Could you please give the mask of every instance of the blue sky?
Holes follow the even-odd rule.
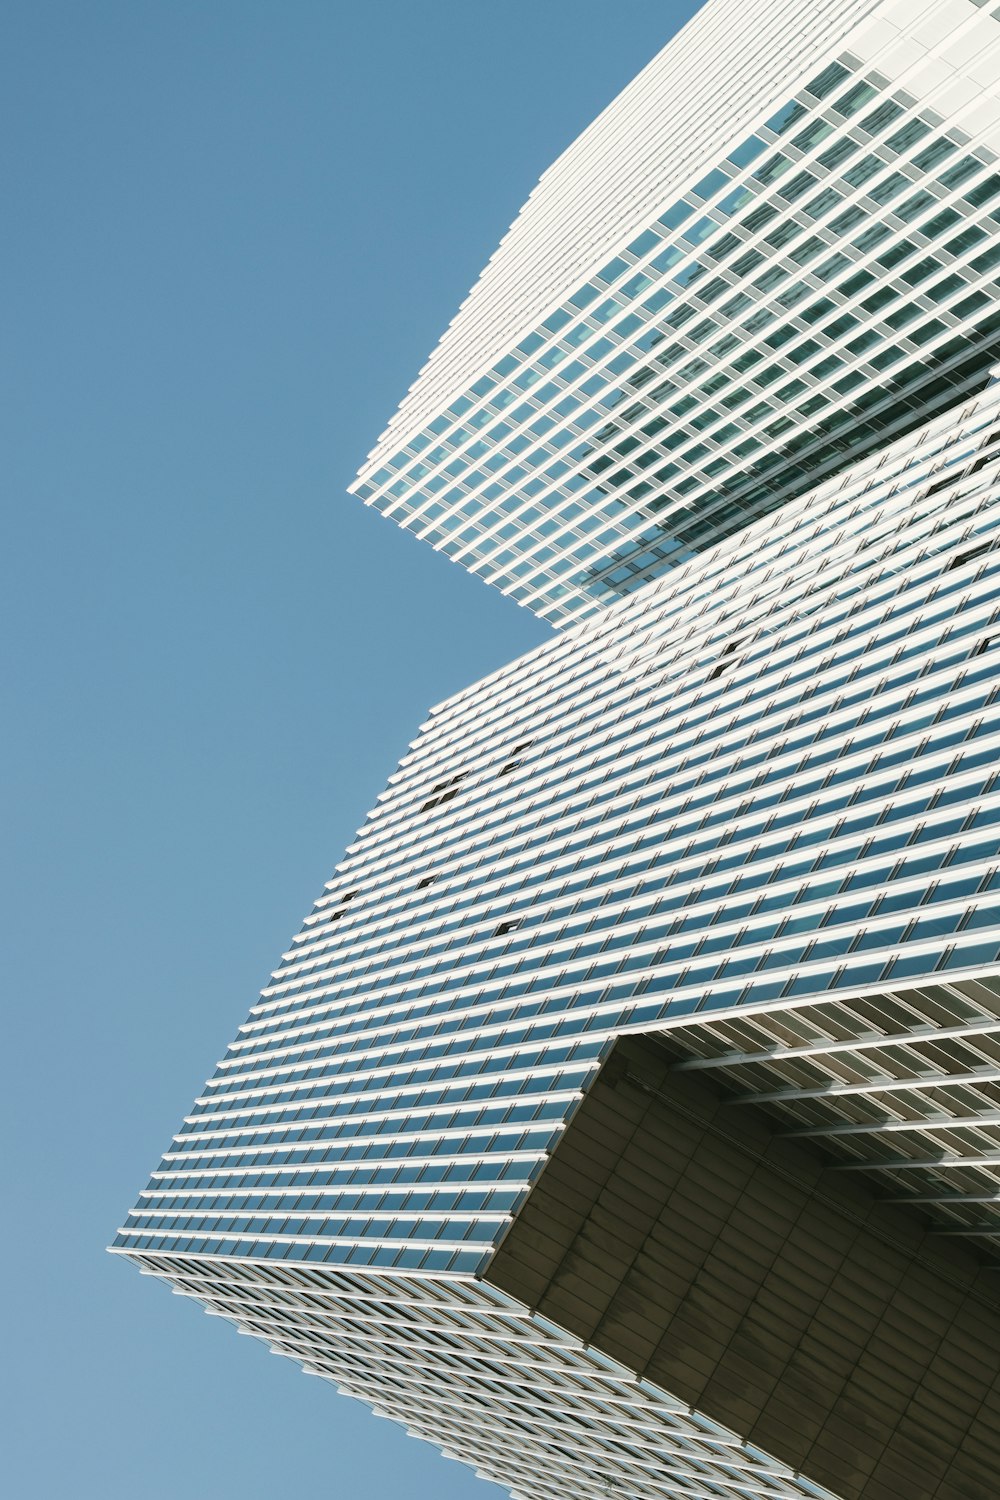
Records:
[[[0,153],[4,206],[0,444],[3,480],[3,863],[7,1004],[5,1309],[7,1493],[28,1497],[259,1497],[289,1492],[445,1500],[491,1493],[467,1472],[105,1254],[102,1249],[430,705],[544,638],[546,627],[346,496],[345,486],[540,172],[694,9],[668,0],[424,0],[61,3],[9,0],[0,27]]]

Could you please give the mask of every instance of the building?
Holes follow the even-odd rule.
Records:
[[[986,380],[1000,330],[993,289],[1000,253],[995,162],[1000,146],[997,20],[970,0],[817,0],[806,9],[782,0],[717,0],[706,7],[546,173],[359,474],[357,495],[556,624],[580,617],[772,509]]]
[[[736,5],[714,0],[545,177],[361,474],[364,496],[564,627],[541,647],[434,709],[156,1169],[112,1249],[523,1497],[856,1497],[860,1500],[993,1500],[1000,1471],[1000,691],[1000,365],[990,271],[998,254],[1000,22],[971,1]],[[606,278],[615,332],[612,393],[561,361],[594,346],[593,299],[571,300],[610,256],[629,267]],[[789,418],[776,433],[734,403],[721,438],[714,398],[729,329],[748,363],[739,386]],[[716,297],[759,303],[760,323],[698,334]],[[680,482],[639,458],[676,434]],[[682,287],[650,312],[652,254]],[[786,257],[818,237],[836,273],[805,254],[793,281]],[[522,378],[529,358],[549,371],[559,397]],[[536,490],[564,432],[567,469]],[[779,207],[771,185],[812,179]],[[828,227],[809,195],[836,197]],[[666,340],[688,359],[668,377]],[[807,329],[820,349],[791,359]]]

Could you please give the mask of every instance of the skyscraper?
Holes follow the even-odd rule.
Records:
[[[807,8],[713,0],[545,176],[358,478],[362,496],[564,628],[538,649],[434,709],[122,1226],[113,1249],[522,1496],[713,1496],[992,1497],[1000,1468],[1000,791],[997,717],[1000,329],[990,272],[1000,259],[1000,24],[987,6],[834,0]]]
[[[357,494],[548,619],[575,619],[725,536],[982,383],[998,352],[999,320],[991,293],[997,261],[996,191],[998,39],[995,16],[967,0],[823,0],[806,8],[778,0],[717,0],[706,7],[546,173],[360,472]]]

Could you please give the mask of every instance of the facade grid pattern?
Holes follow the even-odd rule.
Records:
[[[927,413],[929,402],[954,400],[956,380],[981,380],[1000,339],[994,271],[1000,262],[1000,175],[993,169],[1000,140],[1000,90],[990,111],[972,83],[958,94],[952,82],[914,94],[926,72],[922,60],[887,74],[846,51],[823,68],[647,223],[585,282],[568,287],[558,306],[392,454],[381,451],[362,470],[354,492],[436,547],[556,624],[579,617],[734,531]],[[992,55],[1000,77],[1000,26],[965,0],[955,11],[954,34]]]
[[[640,1500],[835,1500],[812,1478],[576,1335],[502,1287],[504,1256],[525,1239],[555,1159],[628,1055],[655,1054],[664,1091],[706,1078],[728,1106],[753,1104],[782,1148],[800,1142],[839,1175],[992,1266],[1000,1254],[1000,370],[1000,5],[969,0],[712,1],[545,176],[360,474],[356,494],[561,628],[540,647],[433,708],[127,1215],[111,1250],[526,1500],[631,1495]],[[690,62],[716,47],[715,72]]]
[[[994,702],[1000,597],[995,548],[1000,385],[754,529],[751,541],[724,545],[444,704],[434,713],[163,1159],[120,1239],[122,1248],[261,1254],[435,1270],[479,1271],[545,1160],[614,1034],[659,1028],[706,1009],[725,1013],[989,970],[998,959],[996,831],[1000,813]]]

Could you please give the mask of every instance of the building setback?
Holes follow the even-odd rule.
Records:
[[[1000,694],[1000,325],[990,276],[1000,257],[1000,24],[988,5],[713,0],[545,176],[361,473],[363,496],[564,628],[539,648],[434,708],[122,1226],[112,1249],[522,1497],[840,1497],[844,1500],[994,1500],[1000,1468]]]

